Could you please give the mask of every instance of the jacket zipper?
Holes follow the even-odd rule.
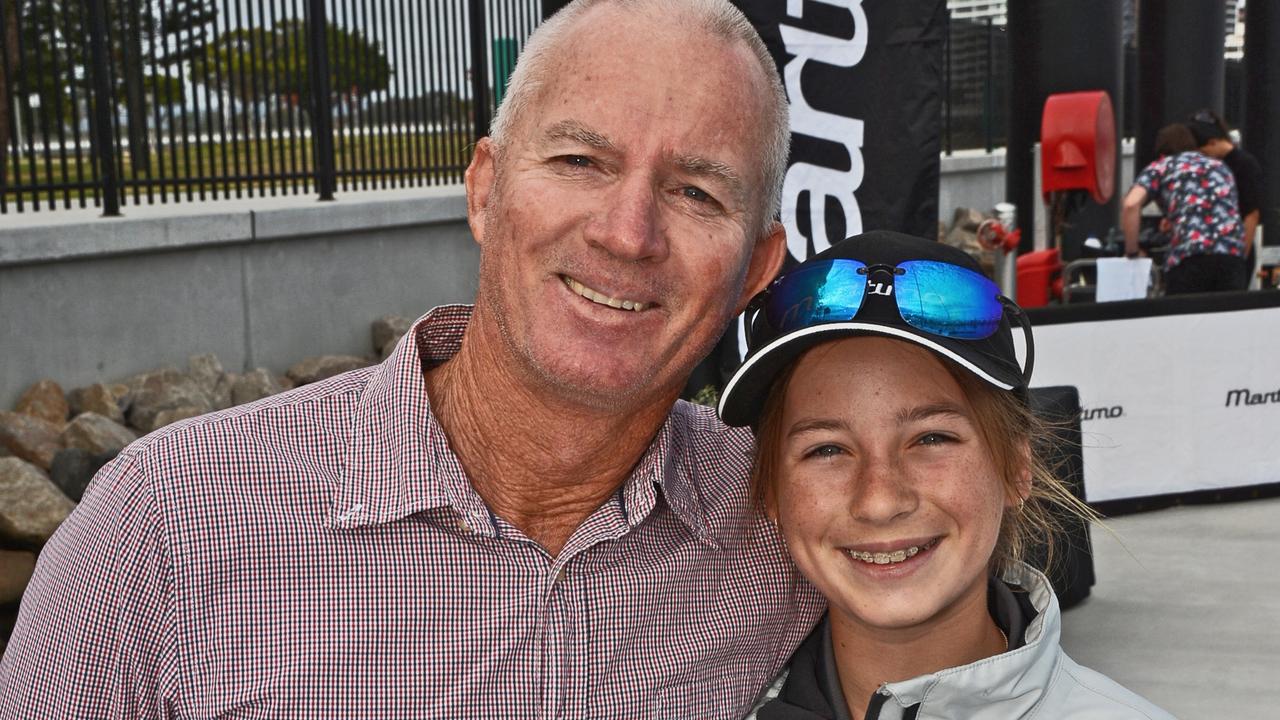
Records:
[[[872,696],[866,712],[864,716],[864,720],[878,720],[882,708],[891,695],[883,684]],[[916,703],[906,708],[903,714],[902,720],[915,720],[920,710],[920,703]]]
[[[878,720],[881,708],[889,697],[889,692],[882,685],[872,696],[870,700],[865,714],[864,715],[864,720]]]

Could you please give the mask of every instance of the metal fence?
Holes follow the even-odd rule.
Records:
[[[330,199],[336,191],[460,183],[473,142],[483,134],[518,53],[541,18],[541,0],[0,0],[0,213],[94,206],[113,216],[123,206],[304,193]]]
[[[1006,143],[1008,123],[1008,40],[1005,26],[994,24],[990,18],[981,21],[950,19],[944,48],[943,81],[943,149],[948,154],[957,149],[985,148],[988,152]]]
[[[946,154],[965,149],[991,149],[1004,146],[1007,140],[1010,99],[1008,93],[1010,73],[1007,27],[986,20],[951,19],[944,48],[943,81],[943,149]],[[1131,45],[1124,49],[1123,94],[1120,119],[1122,136],[1131,137],[1136,132],[1139,97],[1137,68],[1138,58],[1137,48]],[[1244,121],[1245,82],[1243,63],[1237,59],[1226,59],[1224,65],[1224,119],[1233,127]]]
[[[519,52],[541,18],[546,0],[0,0],[0,213],[94,206],[113,216],[123,206],[304,193],[331,199],[336,191],[460,183],[474,141],[483,134]],[[1006,27],[986,21],[950,21],[943,66],[943,150],[1002,147],[1007,137],[1009,61]],[[1243,75],[1238,61],[1226,62],[1226,120],[1236,122],[1243,106]],[[1136,72],[1127,71],[1121,124],[1131,135],[1137,101]],[[1128,70],[1136,67],[1136,53],[1130,47],[1124,57]]]

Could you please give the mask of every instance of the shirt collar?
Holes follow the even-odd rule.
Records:
[[[333,527],[350,528],[388,522],[456,500],[459,507],[467,506],[452,488],[466,482],[460,464],[449,450],[444,433],[430,412],[420,348],[429,348],[436,363],[457,353],[470,315],[470,306],[446,305],[434,309],[415,322],[387,359],[375,368],[357,400],[338,488],[331,503],[328,521]]]
[[[473,533],[495,535],[498,526],[490,510],[472,487],[429,405],[423,369],[451,359],[459,350],[473,308],[469,305],[446,305],[435,308],[416,321],[389,357],[374,369],[357,402],[339,484],[329,508],[328,525],[338,528],[353,528],[390,522],[433,508],[452,506]],[[710,535],[689,449],[692,411],[686,404],[677,402],[621,489],[619,501],[626,524],[632,529],[647,517],[657,502],[657,487],[676,516],[701,540],[715,544]]]
[[[623,486],[621,500],[628,525],[633,528],[646,518],[657,502],[657,489],[661,489],[662,497],[675,515],[698,539],[718,547],[708,528],[705,504],[699,488],[698,466],[692,455],[693,409],[687,403],[677,402],[660,428]]]

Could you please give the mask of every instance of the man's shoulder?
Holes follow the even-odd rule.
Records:
[[[749,429],[729,427],[720,421],[712,408],[680,401],[672,409],[669,467],[689,479],[708,516],[736,516],[744,510],[749,494],[749,479],[754,456],[754,439]]]
[[[1234,169],[1238,167],[1250,171],[1262,172],[1261,163],[1253,154],[1237,146],[1224,158],[1224,162]]]
[[[279,477],[281,468],[329,460],[350,434],[352,415],[375,367],[355,370],[254,402],[172,423],[141,438],[122,451],[121,461],[128,462],[159,492],[180,493],[193,483],[204,489],[214,484],[231,485],[246,483],[272,476]]]
[[[1262,166],[1255,156],[1241,149],[1237,148],[1224,158],[1224,163],[1228,165],[1240,186],[1259,186],[1265,182]]]
[[[690,440],[689,449],[700,451],[718,450],[751,454],[754,448],[754,439],[750,429],[726,426],[718,417],[713,408],[679,399],[673,408],[671,414],[673,425],[677,430]]]

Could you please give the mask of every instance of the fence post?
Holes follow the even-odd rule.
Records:
[[[308,0],[307,23],[308,34],[307,55],[311,100],[311,131],[316,183],[320,201],[330,201],[334,199],[336,183],[330,78],[327,38],[327,23],[325,0]]]
[[[986,17],[986,55],[984,87],[984,106],[983,110],[985,147],[986,153],[992,153],[994,144],[993,131],[994,97],[994,52],[993,17]]]
[[[474,139],[478,140],[487,135],[491,119],[488,104],[488,91],[487,40],[485,10],[485,0],[469,0],[470,18],[470,41],[472,60],[472,100],[474,124]]]
[[[86,0],[89,20],[90,48],[92,61],[94,118],[91,145],[100,167],[102,182],[103,216],[120,216],[119,179],[117,173],[112,116],[115,105],[110,86],[107,51],[106,47],[107,27],[105,0]]]
[[[944,151],[947,156],[952,155],[952,75],[953,55],[952,14],[949,9],[946,13],[946,20],[944,38],[944,61],[943,94],[944,111],[943,122],[943,139]]]

